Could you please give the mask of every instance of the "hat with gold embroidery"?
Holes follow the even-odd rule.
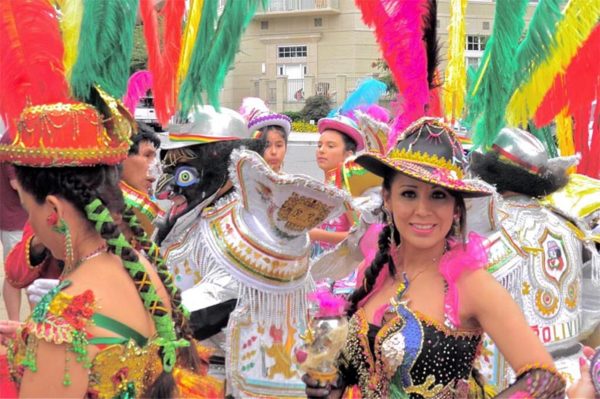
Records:
[[[369,152],[358,157],[355,162],[375,174],[383,177],[391,171],[396,171],[421,181],[443,187],[452,191],[459,192],[465,197],[476,197],[490,195],[489,188],[472,180],[465,180],[465,169],[467,165],[462,146],[455,133],[449,126],[434,118],[426,117],[418,120],[411,125],[400,135],[396,145],[389,150],[386,155],[376,152]]]
[[[88,166],[101,164],[114,165],[126,158],[129,148],[129,138],[134,127],[133,119],[123,105],[104,91],[96,87],[90,76],[94,75],[94,71],[84,68],[87,74],[85,80],[80,73],[78,82],[83,83],[86,103],[78,101],[70,94],[75,91],[75,85],[69,86],[63,60],[64,50],[57,10],[48,2],[35,2],[15,1],[0,12],[0,35],[8,45],[0,47],[0,90],[3,94],[0,99],[0,114],[10,128],[12,143],[0,146],[0,162],[9,162],[19,165],[40,167]]]

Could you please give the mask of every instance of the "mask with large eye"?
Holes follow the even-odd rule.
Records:
[[[189,187],[200,182],[199,175],[196,169],[192,167],[188,166],[180,166],[175,170],[174,177],[174,182],[177,186],[182,187]]]

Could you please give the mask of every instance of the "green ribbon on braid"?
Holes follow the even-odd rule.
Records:
[[[190,312],[178,299],[178,289],[174,282],[173,276],[167,268],[165,260],[160,254],[160,250],[156,243],[150,239],[142,227],[133,211],[134,207],[130,204],[126,204],[124,217],[133,232],[140,232],[140,234],[136,234],[135,238],[150,258],[152,262],[156,267],[157,273],[159,274],[164,285],[173,300],[175,305],[187,320],[190,318]]]
[[[162,365],[165,372],[170,373],[175,365],[177,348],[188,346],[190,343],[184,339],[177,339],[173,320],[157,293],[155,288],[147,274],[145,269],[136,256],[134,261],[125,259],[122,255],[124,249],[134,250],[120,231],[117,237],[104,237],[111,251],[121,257],[124,266],[134,281],[146,309],[151,313],[158,335],[156,342],[162,349]],[[101,233],[104,224],[115,224],[110,213],[101,200],[97,198],[85,207],[87,218],[94,223],[96,231]]]

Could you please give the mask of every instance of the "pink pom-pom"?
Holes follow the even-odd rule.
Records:
[[[318,306],[318,310],[314,317],[318,318],[337,317],[344,314],[347,306],[347,301],[341,297],[335,295],[326,289],[320,289],[314,292],[313,292],[308,295],[308,300],[317,304]]]
[[[269,109],[265,102],[261,99],[257,97],[247,97],[243,99],[239,112],[244,118],[248,123],[253,119],[258,116],[262,114],[269,113]]]

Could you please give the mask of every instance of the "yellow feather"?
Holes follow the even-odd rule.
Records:
[[[575,154],[575,150],[573,138],[573,124],[571,116],[569,114],[568,107],[566,107],[555,117],[556,129],[556,134],[559,150],[561,156],[569,156]],[[576,167],[572,167],[568,169],[568,173],[573,173],[576,171]]]
[[[564,18],[560,21],[556,31],[556,45],[550,52],[548,57],[532,72],[530,77],[514,92],[507,107],[506,118],[510,125],[517,126],[526,126],[528,122],[535,114],[545,95],[553,83],[556,76],[566,68],[595,26],[600,16],[600,1],[580,0],[570,0],[564,11]]]
[[[449,42],[448,49],[448,57],[449,61],[445,71],[444,95],[443,99],[444,105],[445,116],[448,121],[452,121],[456,118],[460,118],[462,114],[466,89],[466,78],[465,45],[466,36],[465,31],[465,26],[466,22],[465,18],[466,0],[451,0],[450,6],[451,10],[451,18],[448,31]]]
[[[83,0],[55,0],[57,5],[59,8],[62,15],[60,24],[63,37],[64,51],[63,62],[67,79],[69,82],[72,70],[77,58],[80,32],[83,13]]]
[[[191,0],[190,10],[183,37],[177,76],[178,81],[177,86],[179,87],[186,75],[189,67],[191,56],[200,24],[204,0]]]

